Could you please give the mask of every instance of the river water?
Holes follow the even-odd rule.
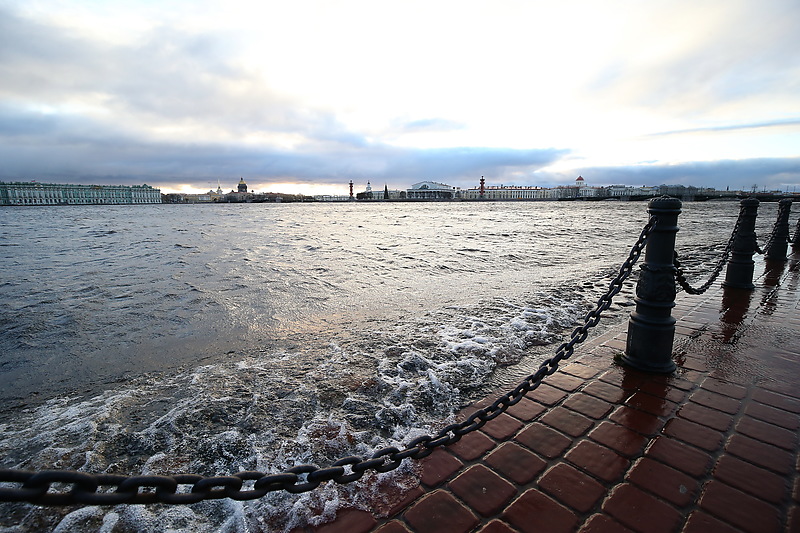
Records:
[[[0,209],[0,448],[1,468],[77,469],[89,472],[223,475],[246,469],[277,473],[297,464],[327,465],[346,455],[370,455],[375,448],[401,444],[445,425],[459,408],[494,391],[510,387],[548,357],[605,290],[647,221],[646,203],[633,202],[377,203],[25,207]],[[331,482],[304,496],[276,493],[252,502],[215,501],[186,506],[128,506],[43,509],[25,504],[0,504],[0,530],[117,531],[276,531],[332,519],[338,507],[373,507],[383,497],[373,487],[402,482],[405,466],[378,479],[339,487]],[[737,202],[684,203],[677,248],[700,282],[724,247],[739,211]],[[603,319],[601,329],[628,319],[633,290],[630,281]],[[756,231],[765,237],[774,221],[776,206],[762,203]]]

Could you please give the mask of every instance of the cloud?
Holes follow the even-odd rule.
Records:
[[[336,135],[318,136],[313,141],[288,149],[230,142],[178,142],[139,136],[105,122],[80,116],[50,115],[0,106],[0,179],[65,179],[95,182],[101,177],[127,182],[185,183],[194,179],[201,183],[221,177],[243,175],[260,182],[284,182],[292,179],[323,182],[372,178],[400,184],[426,179],[475,181],[481,174],[501,175],[509,169],[520,169],[530,172],[551,164],[566,154],[565,150],[550,149],[458,148],[425,149],[398,147],[377,143],[369,143],[357,134],[343,131]],[[334,138],[336,143],[322,142]]]
[[[796,126],[800,125],[800,118],[789,118],[763,122],[740,124],[729,124],[716,126],[702,127],[688,129],[669,131],[655,133],[647,135],[651,137],[698,133],[728,131],[740,131],[756,129],[779,128],[789,126]]]
[[[589,185],[599,185],[620,184],[638,186],[645,185],[649,186],[662,184],[710,187],[721,189],[728,187],[732,190],[748,190],[755,184],[760,189],[765,187],[769,190],[792,190],[800,187],[800,157],[793,158],[757,158],[741,160],[699,161],[673,164],[648,164],[602,167],[584,167],[568,173],[543,171],[535,173],[536,178],[542,182],[551,183],[572,183],[578,174],[582,175]]]
[[[552,8],[504,6],[460,12],[464,25],[438,33],[431,45],[397,41],[397,25],[365,27],[344,8],[331,9],[337,20],[348,21],[348,35],[318,12],[304,18],[306,7],[293,8],[287,17],[278,7],[259,17],[249,14],[250,4],[237,6],[248,17],[227,18],[231,7],[211,2],[205,15],[191,3],[170,9],[125,5],[110,8],[72,3],[19,4],[0,3],[0,179],[33,179],[77,182],[199,184],[244,175],[251,183],[333,183],[370,179],[401,188],[424,178],[469,187],[482,175],[496,184],[547,185],[572,182],[580,172],[592,183],[656,184],[660,182],[749,188],[755,181],[771,187],[797,182],[797,159],[774,157],[794,154],[791,128],[800,122],[784,110],[795,109],[800,88],[799,37],[792,23],[800,12],[795,1],[778,0],[753,7],[746,1],[732,0],[723,4],[701,3],[682,10],[669,1],[630,6],[624,17],[600,18],[605,8],[586,6],[598,20],[578,25],[591,31],[591,40],[570,38],[546,17]],[[467,28],[490,15],[496,24],[477,40]],[[432,29],[451,15],[449,7],[424,23]],[[542,26],[534,34],[522,31],[533,14]],[[557,21],[571,21],[574,8],[559,8]],[[114,18],[125,11],[138,18],[135,25]],[[396,14],[414,21],[417,11],[400,8]],[[88,23],[75,14],[93,14],[103,11]],[[688,161],[705,158],[717,160],[666,164],[658,161]],[[692,143],[682,143],[681,134],[693,134]]]
[[[671,3],[634,7],[634,15],[641,26],[641,35],[628,34],[606,66],[596,72],[584,87],[587,96],[607,104],[621,101],[642,108],[669,112],[674,116],[692,118],[717,112],[729,115],[735,112],[741,116],[743,109],[735,105],[763,98],[794,100],[800,88],[800,65],[796,51],[800,46],[800,35],[796,30],[796,22],[800,17],[800,4],[792,0],[779,0],[759,4],[757,8],[747,1],[734,0],[730,2],[697,4],[690,12]]]
[[[464,129],[465,125],[462,123],[450,120],[438,118],[430,118],[426,119],[420,119],[406,122],[401,125],[398,129],[403,132],[438,132]]]

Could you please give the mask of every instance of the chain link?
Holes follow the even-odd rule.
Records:
[[[738,233],[744,208],[742,208],[735,224],[733,230],[722,255],[718,261],[713,272],[704,284],[697,288],[692,287],[688,282],[685,273],[682,268],[677,251],[674,252],[674,257],[673,261],[676,271],[676,281],[680,287],[684,289],[688,294],[697,295],[703,294],[714,283],[729,259],[736,237]]]
[[[367,470],[386,472],[398,468],[405,458],[420,459],[429,455],[438,447],[455,443],[465,435],[478,429],[507,410],[540,385],[544,378],[556,372],[561,362],[574,354],[575,346],[587,340],[589,329],[598,324],[602,313],[612,305],[612,300],[620,291],[640,256],[657,221],[652,215],[608,289],[598,300],[596,308],[586,314],[583,324],[573,330],[568,341],[558,347],[554,356],[542,362],[536,371],[527,377],[511,391],[500,396],[494,403],[473,413],[462,422],[448,425],[432,436],[426,435],[414,439],[403,449],[389,447],[378,450],[368,459],[356,456],[344,457],[325,469],[309,464],[297,465],[281,473],[271,474],[255,471],[240,472],[230,476],[206,477],[188,474],[165,476],[128,476],[103,474],[97,475],[73,471],[44,471],[0,470],[0,484],[21,483],[17,488],[0,487],[0,501],[33,503],[41,505],[66,505],[71,504],[104,505],[156,503],[187,504],[209,499],[231,498],[235,500],[248,500],[260,498],[270,492],[282,490],[292,493],[309,492],[328,480],[343,484],[359,480]],[[60,490],[65,484],[70,490]]]

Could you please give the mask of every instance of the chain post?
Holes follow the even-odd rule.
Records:
[[[677,223],[682,204],[679,199],[665,196],[649,201],[648,210],[651,216],[656,216],[658,221],[650,236],[645,249],[645,255],[636,289],[636,308],[630,315],[625,354],[619,358],[622,363],[642,371],[660,373],[671,373],[677,368],[671,356],[675,330],[675,320],[671,315],[676,293],[674,257],[675,251],[675,240],[679,227]]]
[[[753,257],[757,246],[755,228],[757,213],[760,202],[754,196],[741,201],[741,207],[738,224],[738,229],[731,252],[731,257],[728,263],[725,279],[721,286],[728,288],[740,288],[750,290],[756,288],[753,283],[754,265]]]
[[[781,200],[780,199],[777,219],[773,228],[773,232],[768,245],[764,251],[765,259],[776,261],[786,261],[787,257],[789,230],[789,217],[792,203],[792,199],[786,198]]]

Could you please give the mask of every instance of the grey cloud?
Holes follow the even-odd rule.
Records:
[[[732,124],[709,127],[697,128],[660,132],[649,135],[650,137],[657,136],[662,136],[677,135],[695,133],[723,131],[734,131],[769,128],[792,126],[796,126],[800,125],[800,118],[787,119],[743,124]]]
[[[755,159],[691,162],[676,164],[653,164],[629,166],[581,168],[568,175],[544,172],[537,173],[536,177],[542,182],[553,183],[571,182],[579,174],[584,177],[589,185],[625,184],[635,186],[669,184],[713,187],[718,189],[745,190],[750,189],[755,183],[760,189],[765,187],[769,190],[782,190],[800,188],[800,158],[753,158]]]
[[[430,118],[406,122],[400,125],[399,129],[404,132],[412,132],[429,131],[436,132],[458,130],[465,128],[464,124],[455,121],[439,118]]]
[[[48,26],[17,16],[0,6],[0,97],[17,105],[33,104],[57,109],[79,105],[98,106],[115,115],[132,130],[172,124],[224,130],[233,136],[264,132],[291,132],[324,142],[358,142],[357,138],[345,131],[330,113],[302,106],[289,95],[282,95],[270,90],[259,76],[231,64],[228,59],[237,42],[236,36],[227,34],[201,35],[182,33],[172,28],[155,28],[140,44],[128,46],[100,44],[61,28]]]
[[[364,178],[375,178],[396,183],[408,183],[423,179],[472,181],[480,174],[502,175],[510,169],[532,172],[562,158],[569,151],[556,149],[526,150],[490,148],[411,149],[366,142],[361,136],[343,130],[329,136],[335,143],[309,143],[291,150],[255,147],[231,143],[184,143],[151,140],[121,129],[112,124],[79,116],[48,115],[2,106],[0,113],[0,179],[83,179],[95,182],[99,175],[137,182],[184,183],[196,180],[201,183],[227,175],[246,175],[264,182],[294,180],[325,181]]]

